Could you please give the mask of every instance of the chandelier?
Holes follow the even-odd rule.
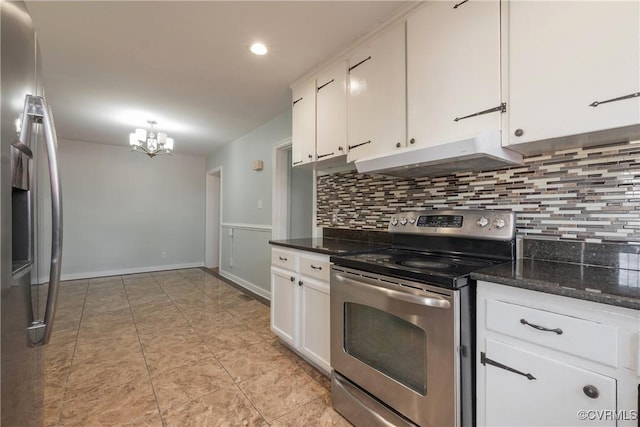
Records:
[[[159,154],[171,154],[174,146],[173,138],[168,138],[166,133],[154,131],[154,127],[158,122],[149,119],[150,130],[148,132],[144,129],[136,129],[135,133],[131,133],[129,136],[129,142],[132,147],[132,151],[142,152],[152,158]]]

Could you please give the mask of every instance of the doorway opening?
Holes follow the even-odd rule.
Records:
[[[222,211],[222,166],[207,172],[206,179],[206,200],[205,245],[204,266],[218,273],[220,264],[220,227]]]
[[[315,230],[313,226],[315,215],[315,174],[312,169],[292,168],[292,157],[291,139],[289,138],[275,145],[274,150],[274,165],[272,213],[272,236],[273,240],[315,237]]]

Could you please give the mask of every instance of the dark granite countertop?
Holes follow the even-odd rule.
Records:
[[[361,253],[384,249],[389,247],[389,244],[375,243],[364,241],[342,239],[330,238],[301,238],[297,239],[293,239],[269,241],[269,243],[273,245],[314,252],[330,255],[341,255]]]
[[[607,267],[528,259],[522,259],[514,262],[494,266],[472,273],[471,277],[476,280],[480,280],[537,291],[639,310],[640,310],[640,271],[612,268]]]

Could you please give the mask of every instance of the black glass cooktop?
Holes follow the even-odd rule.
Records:
[[[336,265],[361,270],[368,272],[409,279],[435,284],[451,288],[463,287],[467,284],[470,273],[506,261],[477,257],[442,254],[399,249],[388,249],[383,251],[345,256],[332,256],[331,261]]]

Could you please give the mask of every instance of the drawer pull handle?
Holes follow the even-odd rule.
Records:
[[[316,266],[311,264],[310,267],[313,269],[318,270],[322,270],[322,267],[320,266]]]
[[[287,259],[288,258],[284,257],[279,256],[279,260],[283,261],[287,261]]]
[[[562,329],[558,328],[553,329],[545,328],[545,327],[530,323],[526,320],[524,319],[520,319],[520,323],[524,325],[526,325],[538,330],[546,332],[553,332],[559,335],[562,335],[563,333]]]
[[[302,286],[303,284],[303,282],[302,281],[298,281],[298,286]]]
[[[588,386],[583,387],[583,391],[587,397],[588,396],[590,398],[595,399],[599,397],[599,391],[595,386],[591,385],[586,385]]]
[[[295,277],[291,276],[293,277],[290,277],[291,282],[294,282],[295,281]]]

